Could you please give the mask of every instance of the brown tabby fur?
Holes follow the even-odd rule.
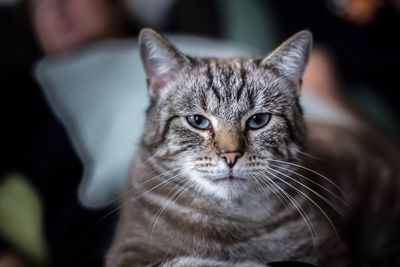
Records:
[[[141,35],[142,56],[150,88],[151,103],[144,137],[135,157],[132,173],[123,203],[121,219],[113,246],[107,258],[107,267],[156,266],[238,266],[267,266],[271,262],[288,260],[305,262],[325,266],[344,266],[351,263],[357,266],[395,266],[400,263],[400,235],[397,226],[400,221],[399,180],[398,172],[399,150],[362,125],[352,128],[315,121],[304,122],[298,103],[298,83],[304,70],[311,41],[309,32],[300,32],[264,59],[228,59],[208,58],[197,59],[184,56],[162,37],[151,30],[144,30]],[[247,183],[233,182],[225,186],[230,194],[222,196],[201,184],[189,184],[173,171],[174,167],[194,162],[199,176],[208,174],[222,160],[220,154],[225,151],[240,151],[244,153],[238,161],[249,169],[264,168],[271,180],[255,181],[252,186]],[[257,106],[260,99],[267,103],[271,117],[267,125],[259,131],[243,130],[243,122],[239,123],[246,112]],[[183,117],[199,113],[191,108],[199,106],[214,125],[211,131],[191,128]],[[257,172],[250,173],[248,177],[257,180]],[[314,233],[305,222],[304,215],[308,218]],[[285,78],[273,84],[283,73]],[[287,195],[276,188],[279,184]],[[175,175],[180,179],[167,180]]]

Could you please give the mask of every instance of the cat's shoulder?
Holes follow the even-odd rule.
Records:
[[[306,152],[322,159],[335,159],[339,162],[352,161],[352,160],[365,163],[374,161],[377,159],[386,162],[384,163],[398,168],[400,161],[400,148],[398,143],[383,133],[370,127],[362,125],[353,125],[334,123],[325,121],[311,120],[307,120],[308,132],[308,136],[306,144]]]

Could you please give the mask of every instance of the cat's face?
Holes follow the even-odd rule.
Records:
[[[176,175],[173,179],[194,190],[226,199],[237,198],[246,193],[253,193],[253,189],[261,185],[256,178],[265,174],[272,160],[290,160],[296,156],[305,139],[305,127],[298,101],[301,76],[304,70],[311,44],[311,35],[307,32],[301,32],[290,39],[270,55],[262,59],[251,59],[235,58],[229,59],[207,58],[195,59],[184,56],[166,40],[158,34],[150,30],[143,30],[140,37],[140,43],[143,62],[149,82],[149,87],[152,103],[148,112],[146,132],[144,142],[153,155],[149,163],[160,172],[172,172],[167,178]]]

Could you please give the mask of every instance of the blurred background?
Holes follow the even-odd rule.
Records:
[[[191,35],[221,40],[245,49],[255,55],[266,53],[294,33],[305,28],[314,32],[315,46],[303,83],[304,90],[318,97],[347,116],[354,117],[374,127],[385,136],[398,142],[400,134],[399,82],[398,77],[400,57],[400,0],[310,0],[306,1],[228,0],[0,0],[0,35],[1,118],[0,203],[0,267],[29,266],[102,266],[103,258],[110,244],[118,214],[107,215],[114,207],[90,209],[78,201],[77,194],[83,171],[83,165],[65,129],[48,104],[35,75],[35,64],[45,59],[66,58],[91,45],[105,41],[134,40],[142,27],[150,27],[162,32],[178,35]]]

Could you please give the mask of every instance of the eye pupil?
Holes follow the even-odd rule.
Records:
[[[262,122],[262,117],[258,115],[254,115],[253,118],[254,122],[258,124]]]
[[[195,123],[197,124],[201,124],[203,120],[203,118],[201,116],[195,115],[194,118]]]

